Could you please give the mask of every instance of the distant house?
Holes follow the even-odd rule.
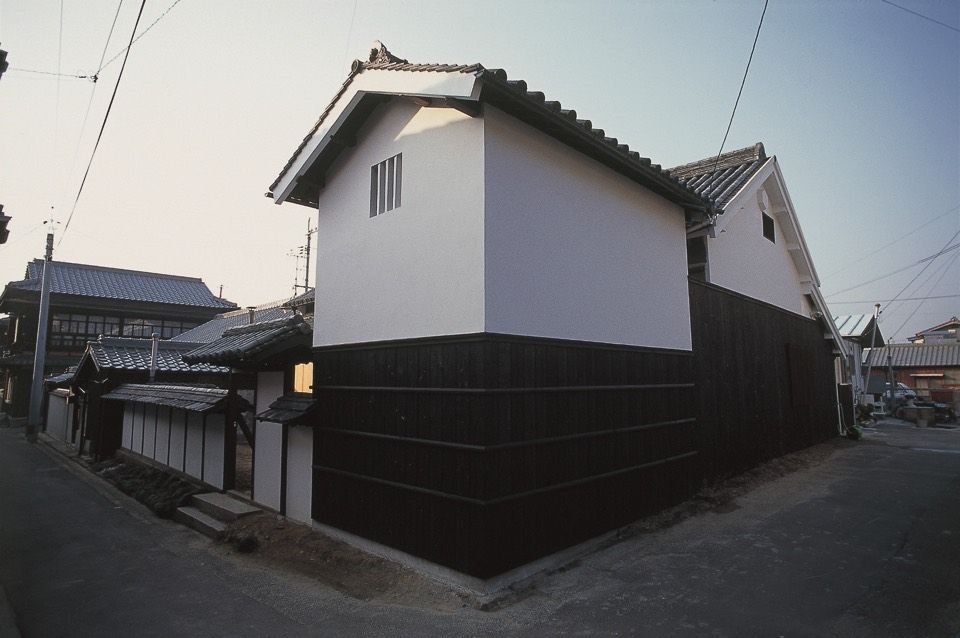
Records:
[[[944,343],[953,343],[960,342],[960,318],[954,316],[942,323],[927,329],[918,332],[913,336],[908,339],[913,343],[925,344]]]
[[[410,554],[486,580],[655,512],[692,494],[705,478],[725,475],[837,434],[838,409],[833,365],[844,347],[819,294],[817,280],[775,161],[758,152],[750,177],[729,193],[718,183],[705,195],[690,178],[701,172],[710,185],[721,178],[705,164],[678,179],[577,114],[501,71],[474,65],[410,64],[376,44],[367,60],[356,60],[348,77],[269,189],[274,200],[319,208],[316,305],[313,330],[314,404],[302,423],[312,425],[311,520],[326,529]],[[717,225],[728,228],[715,249],[704,243],[702,281],[688,279],[687,241]],[[745,265],[727,244],[757,253]]]
[[[209,364],[228,367],[237,375],[254,375],[252,398],[247,394],[253,405],[255,418],[251,440],[254,451],[250,499],[301,522],[310,522],[312,502],[313,422],[309,419],[315,408],[312,395],[313,379],[312,347],[314,292],[310,291],[285,302],[283,315],[229,328],[220,337],[183,355],[184,361],[191,364]]]
[[[148,338],[154,333],[168,339],[194,327],[217,314],[236,307],[232,302],[216,297],[200,279],[74,263],[52,261],[50,322],[48,329],[46,372],[58,372],[77,363],[88,342],[101,336],[112,337]],[[5,391],[3,409],[12,417],[27,416],[39,311],[39,295],[43,261],[38,259],[29,263],[23,280],[8,283],[0,296],[0,311],[10,315],[9,327],[5,333],[3,355],[0,359],[0,375]]]
[[[857,314],[832,317],[833,321],[842,337],[847,343],[849,354],[847,358],[847,366],[854,389],[854,396],[859,404],[867,402],[865,396],[867,389],[865,383],[866,373],[863,366],[863,349],[875,346],[883,346],[884,340],[881,329],[872,315]]]
[[[886,380],[889,366],[892,370],[895,383],[902,383],[917,390],[918,394],[930,396],[930,390],[960,390],[960,341],[930,343],[892,344],[882,347],[863,350],[863,366],[873,365],[872,377],[879,377]]]
[[[152,356],[152,340],[116,337],[103,337],[89,343],[69,384],[72,389],[72,420],[76,434],[74,439],[82,445],[89,445],[88,451],[98,457],[110,457],[121,443],[122,406],[104,404],[100,398],[123,383],[146,383],[152,380],[168,384],[185,383],[189,385],[227,386],[230,369],[225,367],[205,364],[186,364],[181,357],[201,344],[158,339],[156,359]],[[154,370],[151,380],[151,366]]]

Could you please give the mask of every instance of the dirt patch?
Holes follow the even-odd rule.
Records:
[[[171,474],[137,463],[130,463],[117,459],[109,459],[89,466],[92,471],[113,484],[126,494],[136,499],[148,507],[161,518],[170,518],[178,507],[186,502],[190,496],[200,491],[196,486]]]
[[[270,563],[316,579],[353,598],[445,611],[451,611],[471,604],[469,595],[433,580],[409,568],[365,552],[332,538],[313,528],[273,515],[264,515],[242,518],[229,524],[221,540],[238,552],[253,547],[255,556]]]

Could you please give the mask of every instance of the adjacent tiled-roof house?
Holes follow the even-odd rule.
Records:
[[[51,293],[47,350],[47,371],[58,371],[77,363],[89,340],[97,339],[100,335],[148,338],[155,332],[166,340],[194,327],[217,314],[236,307],[232,302],[216,297],[200,279],[75,263],[51,261],[50,289]],[[23,280],[9,282],[0,296],[0,312],[10,313],[10,324],[5,337],[5,352],[0,361],[0,370],[5,382],[4,408],[11,416],[26,416],[39,312],[39,297],[43,259],[29,262]]]
[[[863,350],[863,366],[870,364],[875,368],[872,375],[886,378],[888,362],[892,369],[895,382],[905,384],[916,389],[923,395],[934,389],[960,390],[960,342],[937,342],[931,343],[893,344],[878,348]]]
[[[275,203],[291,202],[319,209],[313,344],[314,388],[311,518],[316,523],[485,579],[632,521],[689,495],[706,473],[720,474],[809,444],[837,431],[830,318],[821,306],[812,266],[791,213],[775,162],[758,153],[743,185],[698,192],[691,170],[675,175],[646,159],[587,119],[498,70],[474,65],[410,64],[376,43],[367,60],[355,61],[346,80],[268,190]],[[754,271],[739,288],[733,278],[694,291],[688,281],[687,236],[730,214],[753,183],[764,184],[770,214],[779,220],[777,266],[790,265],[791,278],[773,273],[788,291],[766,289]],[[750,427],[722,429],[712,419],[749,413]],[[737,441],[718,440],[719,432],[740,431]],[[742,378],[719,369],[743,370]],[[784,433],[769,425],[780,419]]]
[[[863,359],[863,349],[878,345],[883,345],[884,341],[882,331],[872,315],[860,314],[851,315],[835,316],[833,320],[841,336],[847,344],[848,355],[847,363],[856,403],[866,402],[865,394],[867,389],[865,383],[865,371],[862,363]]]
[[[960,341],[960,318],[954,316],[942,323],[927,329],[919,331],[912,337],[909,340],[914,343],[939,343],[944,342],[948,343]]]

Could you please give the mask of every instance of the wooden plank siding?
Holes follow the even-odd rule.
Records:
[[[313,518],[475,576],[489,577],[629,522],[689,495],[698,486],[695,407],[692,378],[692,354],[683,352],[488,334],[316,350],[314,391],[320,406],[314,460]]]
[[[837,416],[832,347],[818,322],[711,284],[690,280],[690,292],[698,407],[705,477],[720,478],[744,471],[766,461],[823,441],[837,434]]]

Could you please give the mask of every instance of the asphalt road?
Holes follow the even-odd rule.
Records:
[[[24,443],[21,430],[0,429],[0,581],[22,636],[448,636],[452,635],[825,636],[960,636],[960,430],[919,430],[890,422],[870,432],[863,443],[843,447],[821,464],[767,483],[737,500],[737,507],[692,518],[667,529],[631,538],[582,559],[569,569],[541,578],[525,596],[500,611],[440,611],[357,600],[308,579],[215,551],[204,537],[151,515],[149,511],[40,446]]]

